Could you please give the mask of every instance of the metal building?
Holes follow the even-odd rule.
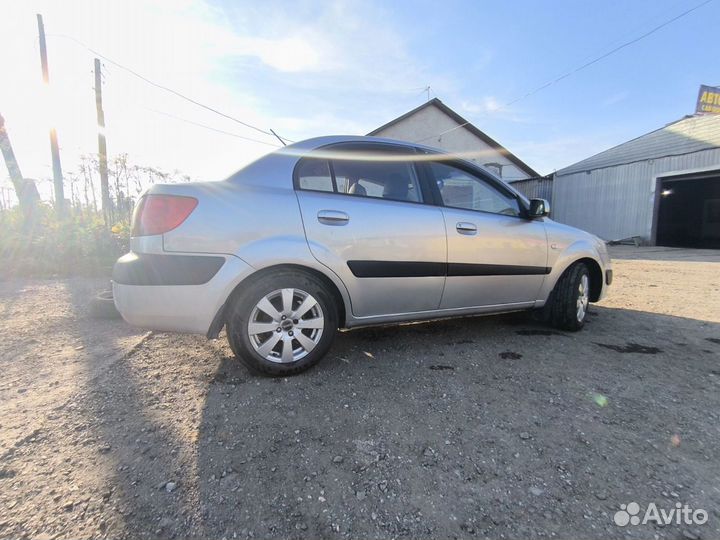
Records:
[[[683,118],[664,127],[605,151],[556,172],[553,184],[553,218],[561,222],[587,230],[607,240],[616,240],[639,237],[644,244],[690,247],[720,247],[720,115],[697,115]]]
[[[518,180],[511,182],[513,188],[524,194],[528,199],[539,198],[545,199],[552,203],[553,175],[551,174],[546,176],[530,178],[522,180]]]

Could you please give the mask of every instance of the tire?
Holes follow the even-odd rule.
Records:
[[[309,273],[293,270],[281,270],[264,275],[249,283],[231,300],[227,321],[227,334],[230,347],[237,358],[251,371],[268,376],[284,376],[298,374],[312,367],[323,358],[333,342],[338,326],[338,308],[332,294],[321,280]],[[288,309],[288,299],[292,308]]]
[[[92,298],[89,304],[89,313],[92,318],[107,319],[117,319],[121,317],[121,315],[116,308],[114,303],[113,294],[111,290],[99,292],[94,298]]]
[[[543,311],[544,319],[556,328],[568,331],[580,331],[584,326],[589,306],[590,276],[588,267],[583,263],[576,263],[565,271],[557,283],[551,294],[546,307]]]

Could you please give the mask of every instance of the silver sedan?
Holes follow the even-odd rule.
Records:
[[[611,264],[604,242],[593,235],[549,220],[549,203],[540,199],[529,200],[483,169],[435,149],[391,140],[366,137],[322,137],[294,144],[259,159],[224,181],[152,186],[139,201],[133,221],[131,252],[119,259],[112,274],[115,305],[129,324],[161,330],[200,333],[215,339],[224,327],[236,357],[253,370],[268,375],[297,374],[318,362],[330,348],[337,329],[436,318],[534,309],[539,318],[563,330],[576,331],[584,326],[589,302],[601,300],[612,280]]]

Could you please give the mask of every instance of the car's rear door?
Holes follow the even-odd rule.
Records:
[[[480,306],[506,305],[511,306],[535,301],[547,272],[547,238],[543,222],[524,219],[520,203],[515,194],[498,182],[461,163],[443,162],[429,162],[426,170],[437,189],[445,220],[448,244],[448,274],[440,308],[444,309]]]
[[[413,149],[393,145],[347,143],[322,150],[317,157],[309,156],[300,161],[295,170],[295,184],[309,247],[315,257],[339,276],[350,293],[353,316],[364,317],[418,312],[438,309],[445,280],[446,258],[446,237],[442,210],[436,206],[426,204],[414,164],[407,156]]]

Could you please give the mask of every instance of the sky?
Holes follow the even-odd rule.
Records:
[[[275,138],[190,103],[132,75],[121,66],[266,132],[271,128],[292,141],[329,134],[364,134],[427,101],[425,88],[544,175],[692,113],[700,84],[720,85],[716,35],[720,0],[715,0],[632,45],[509,106],[504,106],[702,2],[697,0],[570,1],[519,0],[511,2],[473,0],[415,1],[336,0],[318,1],[156,0],[34,1],[0,0],[1,72],[0,107],[23,174],[48,186],[52,175],[48,128],[57,127],[63,170],[74,171],[81,155],[97,152],[92,49],[111,60],[103,60],[103,95],[109,156],[127,152],[132,162],[185,173],[198,180],[220,180],[280,144]],[[51,85],[42,85],[35,13],[43,13],[47,36]],[[0,185],[10,186],[6,169],[0,166]]]

